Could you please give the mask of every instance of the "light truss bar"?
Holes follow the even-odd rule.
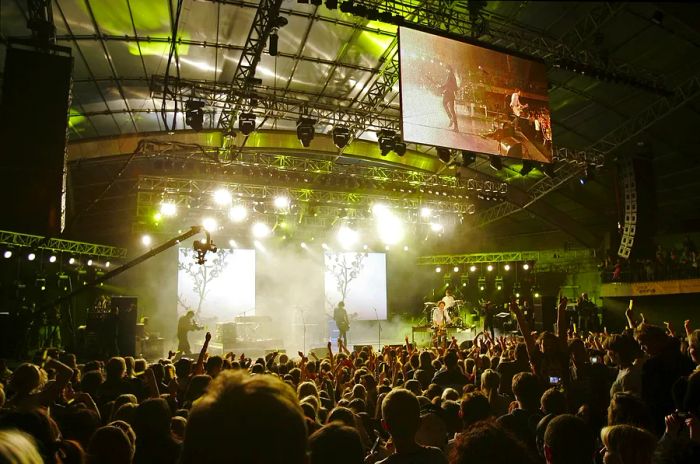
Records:
[[[127,249],[67,240],[54,238],[48,238],[40,236],[0,230],[0,244],[7,246],[46,250],[50,251],[70,253],[78,255],[89,255],[94,257],[109,258],[125,258],[127,255]]]
[[[595,250],[591,249],[577,249],[573,250],[555,249],[550,250],[485,253],[461,254],[423,256],[417,258],[417,265],[451,265],[508,262],[535,262],[535,269],[540,270],[541,265],[549,265],[559,263],[563,264],[571,261],[582,262],[595,259]]]

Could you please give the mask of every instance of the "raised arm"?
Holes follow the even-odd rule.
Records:
[[[517,322],[526,345],[528,354],[530,361],[534,359],[533,357],[536,350],[536,345],[535,340],[532,334],[528,323],[522,311],[515,300],[512,300],[510,304],[510,309],[515,315]]]
[[[626,320],[627,318],[628,327],[633,330],[636,328],[636,323],[634,319],[633,306],[633,301],[634,300],[630,299],[629,305],[627,310],[625,312]]]
[[[199,354],[194,370],[195,375],[202,374],[204,371],[204,359],[206,355],[208,348],[209,343],[211,339],[211,333],[207,332],[205,337],[205,341]]]
[[[57,360],[50,357],[44,364],[44,369],[53,368],[56,372],[56,373],[54,382],[50,383],[45,390],[40,393],[40,404],[48,406],[53,403],[60,397],[61,393],[71,380],[73,373],[73,369]]]

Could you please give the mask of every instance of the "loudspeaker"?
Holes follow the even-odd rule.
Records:
[[[112,308],[118,308],[118,335],[117,344],[120,356],[135,356],[136,349],[135,344],[137,313],[137,297],[131,296],[116,296],[111,299]]]
[[[509,157],[518,158],[522,158],[523,154],[522,143],[518,141],[512,137],[506,137],[500,140],[500,151],[502,155]]]
[[[50,50],[40,51],[12,45],[7,48],[5,63],[0,113],[0,197],[6,200],[3,204],[3,229],[50,236],[61,234],[64,225],[65,187],[65,151],[73,58]]]

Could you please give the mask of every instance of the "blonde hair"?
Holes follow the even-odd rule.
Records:
[[[19,464],[41,464],[44,462],[40,454],[32,437],[22,432],[15,430],[0,430],[0,459],[4,462],[9,462]]]
[[[604,427],[601,431],[601,439],[606,449],[609,456],[605,462],[608,464],[651,464],[653,459],[654,453],[657,443],[656,437],[651,433],[641,428],[629,425],[622,424],[618,425]]]

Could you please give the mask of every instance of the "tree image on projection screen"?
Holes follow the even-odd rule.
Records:
[[[180,251],[186,253],[186,259],[178,261],[178,270],[183,271],[192,279],[192,291],[198,298],[196,305],[195,313],[198,318],[201,314],[202,308],[207,297],[209,284],[220,276],[223,272],[226,266],[226,260],[231,251],[227,249],[219,249],[217,253],[211,254],[211,258],[203,265],[196,264],[196,252],[192,249],[183,249]],[[192,310],[194,306],[182,293],[178,292],[178,303],[181,307]]]
[[[366,253],[336,253],[331,260],[326,260],[326,268],[335,278],[338,292],[342,295],[342,301],[345,301],[349,292],[350,283],[358,277],[363,268],[363,262],[367,255]],[[332,308],[337,303],[329,302]]]

